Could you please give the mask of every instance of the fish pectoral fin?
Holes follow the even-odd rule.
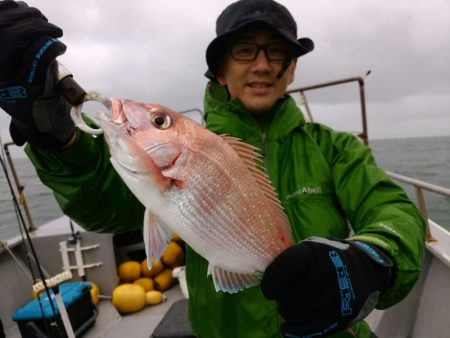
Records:
[[[213,265],[209,263],[208,270],[208,275],[212,275],[213,280],[216,291],[222,291],[230,293],[235,293],[239,291],[259,284],[264,273],[257,271],[250,273],[238,273],[229,271]]]
[[[146,256],[147,256],[147,263],[150,270],[151,268],[152,257],[156,261],[161,257],[172,237],[172,231],[166,226],[160,223],[156,217],[147,208],[145,212],[144,219],[143,235],[144,239]]]

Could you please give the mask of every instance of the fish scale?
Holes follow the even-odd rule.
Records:
[[[227,243],[226,239],[231,237],[233,229],[230,225],[232,219],[223,208],[221,209],[217,209],[214,217],[206,222],[200,213],[178,208],[180,213],[180,218],[191,220],[190,224],[196,224],[195,229],[191,229],[192,232],[196,232],[205,241],[213,241],[215,245],[229,252],[234,252],[233,247],[225,247],[221,244]],[[264,248],[250,241],[240,240],[239,236],[237,241],[233,244],[236,246],[240,246],[238,252],[245,252],[248,256],[255,255],[256,250],[256,256],[264,254]],[[195,195],[188,198],[192,201],[196,200]],[[239,225],[234,224],[236,228],[241,229]],[[211,227],[212,224],[217,226]],[[243,241],[246,245],[242,244]]]
[[[228,238],[234,229],[241,231],[242,236],[238,236],[236,243],[240,243],[244,242],[249,250],[248,254],[250,255],[261,256],[266,252],[266,248],[265,248],[254,241],[249,240],[242,235],[246,235],[244,234],[251,235],[251,231],[248,231],[247,227],[239,224],[231,224],[233,217],[223,208],[219,208],[216,210],[218,215],[217,217],[218,221],[223,220],[222,226],[218,227],[217,231],[221,230],[226,231],[224,238]],[[235,203],[240,199],[231,199],[230,201],[231,203],[236,202],[233,204],[229,204],[224,207],[228,207],[230,211],[243,208]],[[226,223],[225,216],[228,216],[229,222],[230,223]],[[200,186],[197,184],[192,184],[196,187]],[[244,224],[247,222],[243,222]]]
[[[227,217],[229,213],[223,208],[216,209],[217,221],[211,222],[210,223],[215,223],[220,222],[223,226],[218,228],[229,231],[223,236],[229,236],[230,231],[234,228],[243,229],[247,229],[239,225],[235,225],[234,227],[232,223],[233,217],[231,216],[228,217],[230,223],[227,224],[225,217]],[[195,187],[192,191],[192,193],[196,193],[201,196],[207,196],[209,195],[203,191],[208,188],[208,185],[205,185],[205,180],[200,177],[196,178],[195,176],[190,178],[190,181],[189,185]],[[201,198],[197,198],[192,196],[190,202],[193,205],[197,204],[201,204],[202,200]],[[235,210],[241,208],[239,205],[225,205],[224,208],[229,207],[230,210]],[[198,222],[199,220],[203,218],[201,214],[189,218]],[[212,201],[210,204],[218,205],[220,201]],[[205,226],[204,230],[209,234],[212,229],[207,229]],[[260,247],[255,244],[255,247],[252,249],[258,250]],[[231,199],[230,203],[238,201],[238,199]],[[248,245],[251,245],[255,243],[249,242]],[[185,213],[182,217],[188,217]],[[212,236],[218,236],[213,234]],[[237,177],[235,176],[229,176],[232,177]],[[230,225],[228,227],[225,225]],[[219,221],[224,220],[221,222]],[[182,194],[182,192],[179,193]],[[199,228],[202,229],[202,227]]]

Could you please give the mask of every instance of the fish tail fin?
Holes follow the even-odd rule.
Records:
[[[144,219],[144,229],[143,234],[148,266],[151,270],[152,258],[156,261],[161,257],[172,237],[172,233],[170,229],[160,223],[152,213],[146,208]]]
[[[209,264],[208,269],[208,275],[212,275],[213,280],[216,291],[223,291],[229,293],[235,293],[242,290],[259,284],[264,273],[257,271],[253,273],[238,273],[229,271],[213,265]]]

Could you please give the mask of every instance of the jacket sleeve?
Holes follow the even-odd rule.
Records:
[[[354,231],[352,239],[363,241],[381,248],[392,258],[395,267],[393,285],[381,295],[377,308],[383,309],[395,304],[405,297],[419,277],[425,242],[425,232],[426,226],[423,218],[414,203],[410,201],[404,190],[390,180],[382,169],[377,166],[370,150],[351,134],[333,132],[328,129],[330,143],[327,149],[336,195]]]
[[[33,164],[41,181],[54,192],[55,197],[63,212],[87,230],[98,232],[120,233],[141,227],[143,223],[144,208],[123,182],[110,163],[109,149],[102,135],[96,138],[78,131],[77,140],[70,148],[56,152],[44,152],[27,145],[25,151]]]

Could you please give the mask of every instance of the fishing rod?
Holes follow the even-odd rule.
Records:
[[[31,251],[42,286],[48,298],[53,316],[56,319],[56,311],[53,303],[51,300],[50,290],[47,284],[41,265],[30,236],[26,224],[10,179],[9,174],[4,159],[5,157],[4,146],[0,135],[0,144],[1,148],[0,161],[10,192],[15,210],[23,242],[29,268],[33,278],[36,282],[37,279],[34,274],[34,270],[33,270],[26,244],[28,244]],[[52,331],[49,327],[48,319],[45,316],[40,297],[38,296],[39,307],[48,333],[53,337],[59,337],[53,335]],[[60,326],[56,320],[49,324],[53,326],[59,331],[61,331]],[[25,242],[23,233],[25,233],[27,241]]]
[[[11,155],[8,147],[15,144],[12,142],[8,142],[3,145],[4,155],[8,161],[9,166],[11,170],[16,186],[20,196],[19,199],[25,211],[26,216],[28,221],[29,227],[28,226],[29,231],[33,231],[37,229],[34,224],[28,205],[27,201],[23,192],[24,192],[25,187],[21,184],[15,168],[14,162],[12,160]]]

